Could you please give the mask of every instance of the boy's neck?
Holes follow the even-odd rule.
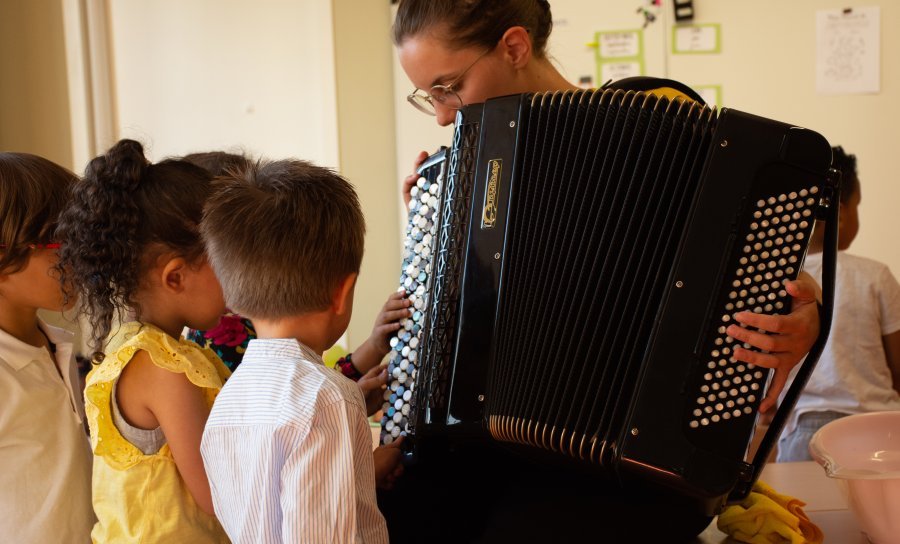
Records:
[[[38,347],[47,347],[47,339],[38,324],[37,308],[24,308],[10,304],[8,300],[0,295],[0,328],[4,331],[17,339],[30,345]]]
[[[275,320],[261,319],[248,316],[252,321],[258,338],[263,339],[290,338],[295,339],[320,355],[334,343],[333,324],[331,312],[323,312],[319,313],[311,313]]]

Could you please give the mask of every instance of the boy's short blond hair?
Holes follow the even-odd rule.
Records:
[[[56,229],[60,214],[70,199],[71,188],[79,180],[72,172],[44,158],[26,153],[1,152],[0,157],[0,252],[0,273],[8,274],[17,272],[27,265],[33,245],[57,242]]]
[[[322,310],[328,307],[340,282],[350,274],[358,273],[363,253],[365,225],[357,195],[348,181],[331,170],[298,160],[284,160],[272,162],[259,162],[216,180],[213,194],[206,203],[201,228],[210,262],[221,284],[229,309],[252,318],[276,319]]]

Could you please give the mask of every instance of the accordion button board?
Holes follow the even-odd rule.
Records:
[[[427,158],[418,169],[420,177],[410,191],[410,200],[400,280],[400,290],[406,293],[413,306],[412,316],[401,320],[401,331],[390,341],[391,349],[388,366],[389,386],[385,391],[380,442],[385,445],[408,433],[410,412],[418,370],[418,348],[422,338],[424,311],[427,307],[429,279],[432,271],[432,244],[436,231],[436,222],[445,164],[445,151],[441,150]]]

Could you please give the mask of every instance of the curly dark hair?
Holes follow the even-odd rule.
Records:
[[[845,204],[849,202],[851,198],[859,189],[859,180],[857,170],[857,160],[855,155],[846,153],[841,146],[832,147],[832,167],[842,172],[840,201]]]
[[[60,216],[58,234],[63,242],[58,267],[67,295],[78,295],[89,318],[92,330],[90,341],[93,361],[103,360],[103,344],[110,332],[112,320],[119,313],[130,311],[140,320],[140,309],[135,297],[147,268],[162,252],[173,251],[191,262],[205,253],[199,231],[203,205],[210,193],[212,176],[206,170],[183,160],[167,160],[152,165],[145,157],[142,144],[125,138],[117,143],[103,155],[95,158],[88,164],[84,177],[73,189],[72,200]]]
[[[443,25],[441,37],[454,47],[477,46],[492,49],[508,29],[515,26],[523,26],[531,36],[535,58],[543,58],[546,53],[546,44],[552,29],[552,17],[549,2],[545,0],[400,0],[392,31],[393,42],[399,46],[407,39]]]

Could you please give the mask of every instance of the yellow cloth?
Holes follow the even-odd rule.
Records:
[[[123,325],[111,341],[105,360],[88,375],[85,392],[86,414],[90,428],[92,449],[94,453],[93,474],[93,506],[98,519],[91,534],[93,541],[101,543],[118,542],[228,542],[227,537],[216,519],[202,511],[196,503],[179,474],[167,443],[156,454],[146,455],[122,436],[114,424],[111,413],[111,391],[123,370],[137,351],[144,350],[155,365],[172,372],[183,373],[195,385],[203,389],[210,407],[230,372],[212,351],[187,340],[172,338],[154,326],[132,322]]]
[[[777,493],[765,483],[758,481],[749,495],[741,503],[727,507],[718,518],[718,528],[735,540],[755,544],[779,544],[783,543],[798,544],[822,544],[824,537],[822,531],[812,523],[802,509],[805,503],[795,498]]]

